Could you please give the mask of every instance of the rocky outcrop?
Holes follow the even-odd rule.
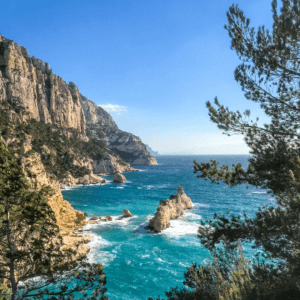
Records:
[[[117,156],[116,155],[105,153],[107,154],[104,154],[101,160],[98,160],[94,161],[93,169],[94,173],[105,173],[112,174],[118,171],[122,172],[126,172],[139,171],[136,169],[131,167],[130,164],[125,162]]]
[[[96,184],[105,183],[108,181],[96,175],[91,173],[84,176],[83,177],[75,178],[70,174],[67,175],[66,178],[62,181],[60,186],[61,188],[65,188],[65,186],[73,187],[79,185],[79,184],[83,185]]]
[[[102,141],[106,146],[117,153],[124,160],[131,164],[138,165],[148,165],[157,164],[156,159],[147,151],[145,143],[144,145],[140,138],[130,133],[125,132],[119,129],[117,125],[109,114],[103,109],[80,94],[80,99],[84,111],[87,127],[87,133],[89,137]]]
[[[170,226],[170,221],[178,218],[183,214],[185,209],[192,209],[192,202],[190,198],[184,193],[183,187],[179,186],[177,192],[176,196],[170,197],[170,199],[161,202],[157,209],[156,215],[149,221],[149,225],[145,229],[150,229],[156,232],[160,232]]]
[[[122,213],[122,217],[124,218],[133,217],[133,215],[128,209],[124,209]]]
[[[124,175],[119,172],[115,172],[113,176],[113,182],[116,183],[122,183],[127,181]]]

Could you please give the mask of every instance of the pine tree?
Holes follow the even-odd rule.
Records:
[[[215,183],[224,183],[231,187],[241,184],[251,185],[265,189],[276,197],[278,207],[262,207],[257,213],[255,218],[214,214],[214,219],[202,223],[199,232],[201,243],[213,253],[213,263],[203,266],[192,265],[186,273],[186,283],[191,290],[172,289],[165,295],[170,299],[258,299],[300,299],[300,122],[300,0],[283,0],[279,11],[276,0],[272,0],[273,26],[271,31],[262,26],[257,29],[250,26],[250,19],[246,18],[243,11],[236,5],[232,5],[227,13],[228,23],[225,27],[231,39],[231,48],[236,51],[241,63],[235,70],[235,79],[241,86],[248,100],[259,103],[262,109],[270,119],[270,123],[260,126],[257,118],[252,120],[250,110],[232,112],[215,98],[214,104],[207,102],[210,118],[226,135],[243,134],[252,154],[247,169],[243,168],[241,164],[234,164],[231,168],[226,165],[220,166],[216,160],[200,163],[194,162],[194,170],[200,178],[208,179]],[[241,240],[245,242],[252,242],[255,247],[262,247],[266,260],[259,258],[248,265],[241,255],[236,256],[235,250]],[[235,265],[236,259],[242,263]]]
[[[78,293],[78,298],[104,299],[106,278],[101,264],[91,265],[85,261],[75,262],[71,259],[74,251],[66,249],[62,250],[62,238],[60,237],[54,214],[47,202],[46,197],[52,191],[48,186],[39,191],[34,190],[27,181],[20,166],[9,152],[0,138],[0,284],[2,278],[2,295],[3,299],[19,300],[24,299],[43,299],[50,296],[54,299],[73,299],[76,292]],[[10,293],[5,292],[4,280],[9,282]],[[38,280],[32,279],[33,276],[39,276]]]

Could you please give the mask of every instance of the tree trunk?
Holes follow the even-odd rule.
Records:
[[[15,265],[14,263],[15,259],[14,246],[11,241],[11,233],[9,215],[9,210],[7,210],[7,230],[6,235],[7,233],[7,238],[10,255],[9,260],[10,258],[10,265],[9,263],[10,273],[10,278],[12,289],[12,295],[11,300],[16,300],[17,286],[15,278]]]

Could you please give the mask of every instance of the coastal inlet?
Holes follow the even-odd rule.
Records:
[[[164,296],[164,292],[171,287],[177,286],[181,287],[184,279],[183,275],[192,262],[203,263],[209,254],[201,244],[197,236],[200,219],[212,219],[214,213],[225,214],[228,210],[232,213],[241,215],[245,211],[249,216],[253,216],[258,208],[265,204],[273,204],[274,200],[262,190],[240,186],[230,189],[223,185],[214,185],[209,182],[199,179],[193,173],[193,159],[199,162],[208,160],[214,157],[208,156],[157,156],[158,165],[146,166],[135,166],[140,172],[123,173],[128,181],[121,183],[113,183],[112,175],[106,176],[107,184],[75,187],[63,191],[64,198],[70,202],[75,209],[87,213],[88,219],[94,216],[101,217],[111,216],[112,221],[89,224],[84,227],[84,234],[94,237],[88,245],[91,249],[87,258],[92,262],[100,262],[104,264],[107,281],[108,296],[113,300],[140,300],[149,297]],[[145,228],[156,212],[161,200],[165,201],[170,198],[177,186],[183,186],[186,194],[193,203],[193,208],[185,210],[178,219],[169,221],[170,226],[159,233]],[[248,156],[218,156],[219,163],[230,164],[240,162],[246,166]],[[133,216],[126,218],[120,218],[124,209],[128,209]]]

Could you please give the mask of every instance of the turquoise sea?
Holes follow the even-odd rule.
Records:
[[[89,217],[111,215],[114,221],[85,227],[87,235],[95,235],[90,244],[91,250],[88,257],[91,262],[99,262],[104,264],[107,277],[107,294],[111,300],[119,299],[123,300],[146,299],[160,295],[164,297],[164,292],[171,287],[182,286],[183,274],[192,262],[202,263],[208,258],[208,251],[201,245],[197,236],[197,231],[200,220],[212,218],[214,213],[222,214],[228,212],[241,216],[244,212],[253,217],[258,208],[264,205],[275,205],[275,199],[265,192],[267,191],[244,185],[229,189],[223,184],[217,185],[196,177],[193,171],[193,160],[200,162],[215,159],[222,164],[229,164],[241,162],[245,167],[249,156],[245,155],[224,156],[220,155],[206,156],[157,156],[158,165],[150,166],[135,166],[140,172],[124,173],[128,181],[121,184],[112,183],[112,176],[107,176],[108,183],[103,185],[81,186],[64,190],[63,195],[76,209],[87,213]],[[171,221],[171,226],[159,235],[144,229],[150,219],[155,213],[160,200],[164,200],[175,194],[179,185],[183,186],[184,190],[194,203],[193,209],[185,212],[178,220]],[[125,207],[135,216],[129,219],[117,220]]]

